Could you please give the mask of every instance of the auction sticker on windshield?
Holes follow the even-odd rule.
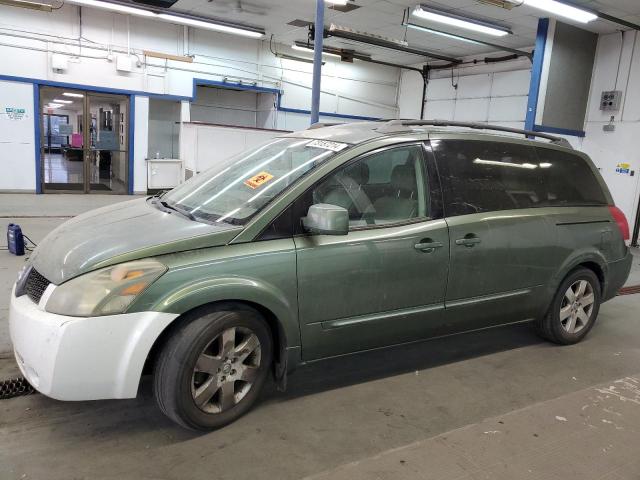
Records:
[[[253,189],[255,189],[270,181],[274,176],[267,172],[263,171],[244,181],[244,184],[248,186]]]
[[[324,140],[313,140],[305,146],[308,147],[314,147],[333,151],[338,152],[348,147],[348,144],[330,141]]]

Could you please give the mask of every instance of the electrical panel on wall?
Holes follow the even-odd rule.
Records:
[[[622,91],[616,90],[612,91],[606,91],[602,92],[601,98],[600,109],[604,111],[618,111],[620,108],[622,96]]]

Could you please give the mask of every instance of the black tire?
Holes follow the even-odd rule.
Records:
[[[159,407],[171,420],[187,428],[197,430],[212,430],[220,428],[234,421],[247,412],[256,401],[269,373],[273,358],[273,343],[270,330],[265,322],[258,313],[251,310],[234,310],[208,312],[177,329],[161,350],[155,365],[153,374],[154,394]],[[253,351],[245,361],[235,357],[235,364],[217,359],[228,358],[223,351],[224,338],[228,338],[232,329],[239,344],[252,333],[259,341],[259,348]],[[196,403],[198,388],[205,387],[208,379],[217,382],[210,387],[231,383],[233,406],[223,408],[224,401],[221,396],[225,394],[221,386],[207,403],[200,408]],[[228,380],[236,374],[236,370],[227,370],[226,382],[221,366],[235,368],[239,365],[247,370],[245,362],[256,362],[256,357],[259,363],[251,372],[251,383],[240,380]],[[210,349],[219,348],[219,355],[212,354],[207,357],[221,363],[208,365],[214,373],[195,371],[197,360]],[[247,350],[238,351],[234,349],[238,356]],[[198,387],[199,378],[207,378],[201,383]],[[236,396],[243,395],[236,403]],[[204,392],[203,399],[210,392]]]
[[[585,337],[594,325],[599,311],[601,300],[601,284],[595,273],[590,269],[579,267],[569,273],[561,283],[545,316],[539,320],[536,325],[538,333],[545,339],[557,344],[568,345],[577,343]],[[565,295],[569,288],[585,280],[588,284],[587,291],[593,292],[593,300],[591,310],[580,306],[575,309],[582,308],[584,312],[589,311],[587,322],[581,319],[574,320],[574,328],[580,321],[582,324],[579,330],[571,332],[567,330],[567,322],[572,322],[571,318],[561,319],[561,308],[566,309],[571,305]],[[588,295],[583,296],[585,300]]]

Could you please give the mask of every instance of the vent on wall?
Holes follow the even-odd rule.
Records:
[[[289,25],[297,27],[305,27],[313,24],[312,23],[312,22],[299,19],[295,19],[287,23]]]
[[[360,6],[355,4],[353,1],[348,1],[345,5],[341,5],[337,4],[329,5],[328,8],[334,10],[346,13],[354,10],[360,8]]]

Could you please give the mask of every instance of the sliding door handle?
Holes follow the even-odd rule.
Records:
[[[475,246],[477,244],[481,243],[481,239],[475,236],[468,235],[463,238],[457,239],[455,240],[455,244],[460,246],[471,247]]]
[[[414,249],[427,253],[432,253],[437,248],[443,248],[443,243],[441,242],[433,241],[426,239],[414,245]]]

